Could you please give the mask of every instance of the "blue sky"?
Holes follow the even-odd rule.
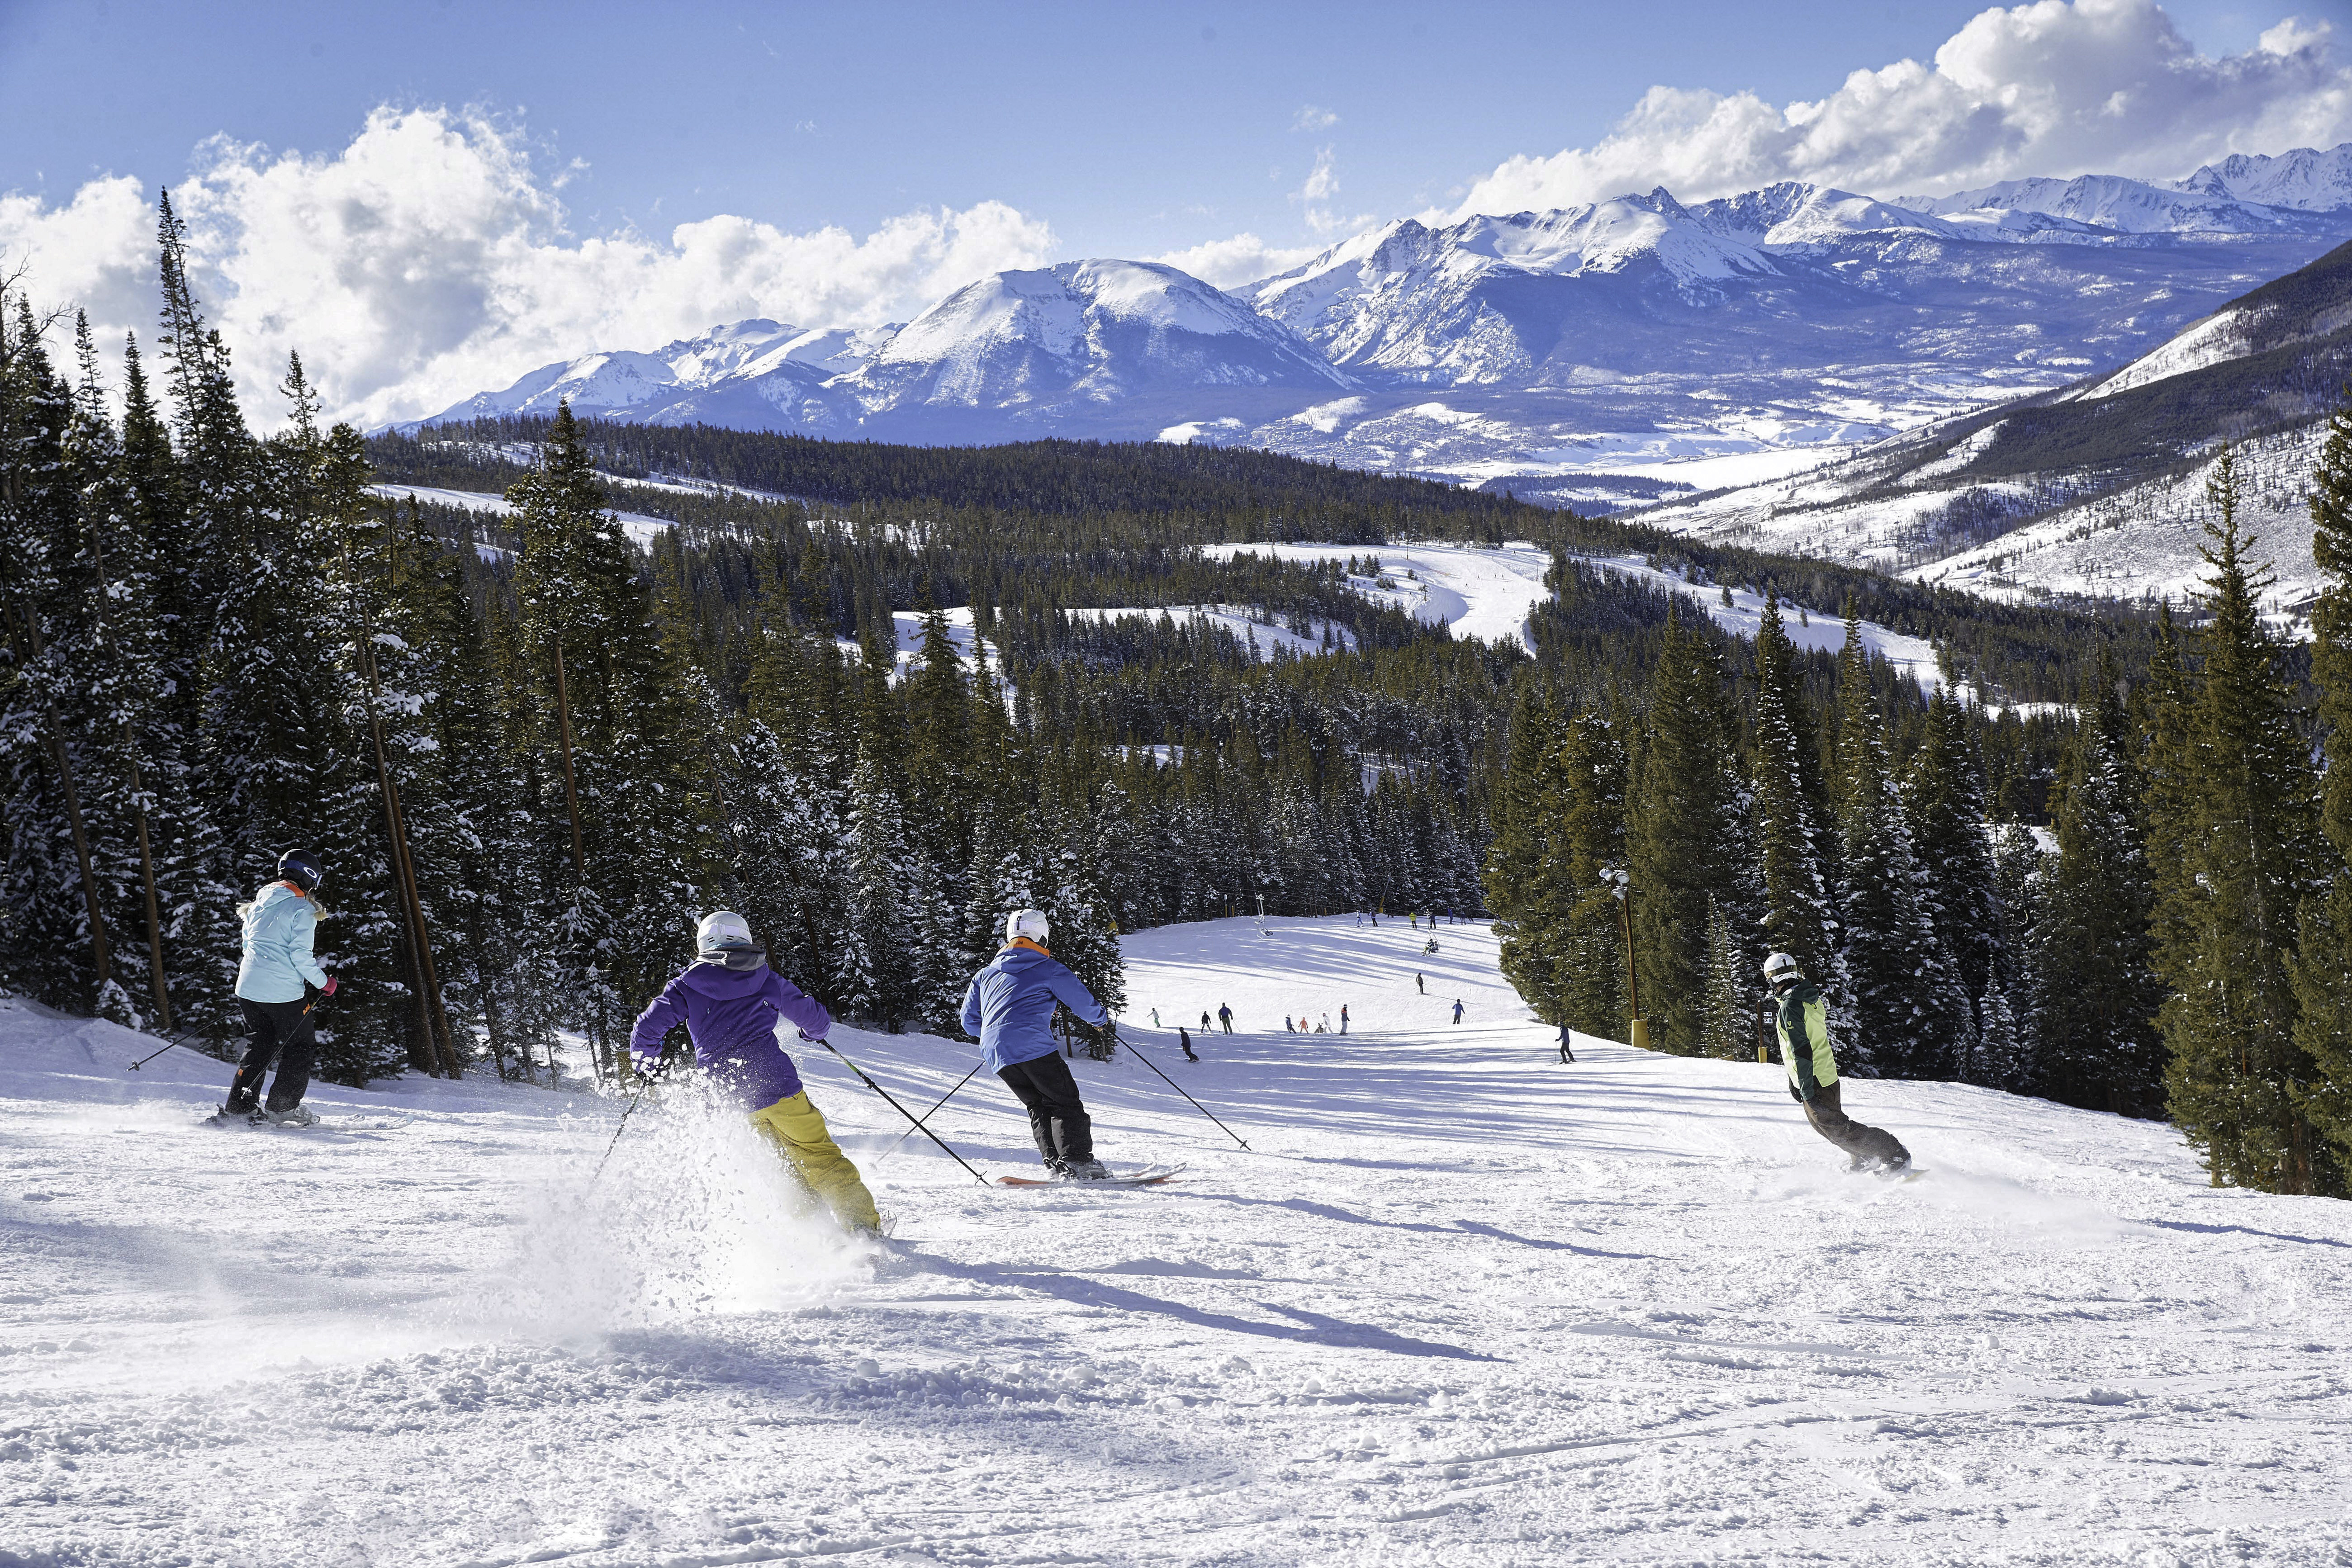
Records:
[[[1887,197],[1945,193],[2020,176],[2099,173],[2171,180],[2221,156],[2352,141],[2351,0],[2049,0],[2001,11],[1962,0],[1612,0],[1605,4],[990,5],[512,4],[413,0],[396,6],[246,0],[0,0],[0,273],[23,266],[38,298],[81,306],[109,345],[154,321],[154,195],[167,184],[190,226],[193,275],[257,405],[298,348],[337,416],[371,425],[420,415],[561,358],[660,345],[746,317],[854,329],[900,321],[987,272],[1097,256],[1167,261],[1228,289],[1277,272],[1383,222],[1567,206],[1663,184],[1687,202],[1790,178]]]
[[[580,163],[562,191],[575,227],[592,233],[628,224],[648,232],[724,211],[796,229],[834,223],[860,233],[908,208],[996,199],[1046,217],[1075,253],[1148,254],[1245,229],[1288,245],[1314,239],[1297,193],[1327,147],[1344,216],[1451,205],[1466,182],[1509,156],[1592,144],[1653,84],[1755,92],[1773,104],[1830,93],[1852,69],[1929,56],[1982,5],[1963,0],[1492,4],[1090,5],[503,4],[453,0],[374,5],[0,0],[0,189],[66,191],[100,174],[131,174],[151,186],[184,178],[194,146],[213,135],[318,154],[339,148],[377,104],[482,106],[523,125],[546,171]],[[2203,53],[2241,52],[2282,13],[2195,2],[2165,8]]]

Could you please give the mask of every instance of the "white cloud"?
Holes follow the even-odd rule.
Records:
[[[1244,232],[1225,239],[1209,241],[1181,250],[1166,253],[1148,259],[1172,266],[1221,289],[1230,289],[1285,271],[1321,253],[1318,246],[1293,247],[1270,247],[1255,234]]]
[[[1371,215],[1343,216],[1333,208],[1332,200],[1340,189],[1333,147],[1326,145],[1318,149],[1310,173],[1292,199],[1298,203],[1305,222],[1313,232],[1328,237],[1356,231],[1376,221]]]
[[[2019,176],[2113,173],[2154,179],[2177,178],[2232,152],[2274,153],[2352,140],[2352,69],[2335,61],[2329,26],[2290,19],[2272,27],[2245,55],[2200,56],[2152,0],[2041,0],[2010,9],[1991,8],[1969,20],[1925,65],[1913,59],[1853,74],[1829,97],[1777,109],[1756,96],[1654,86],[1601,142],[1546,156],[1517,155],[1474,183],[1454,215],[1500,214],[1591,201],[1663,184],[1685,200],[1705,199],[1787,178],[1820,182],[1881,195],[1947,192]]]
[[[1336,112],[1312,104],[1302,106],[1293,117],[1292,130],[1312,132],[1328,129],[1338,124],[1340,118]]]
[[[805,325],[867,325],[900,319],[990,270],[1043,264],[1055,247],[1049,226],[1000,202],[899,215],[862,238],[834,226],[798,235],[729,215],[677,226],[664,241],[631,232],[581,237],[569,233],[555,181],[538,176],[520,137],[479,115],[378,110],[347,148],[331,156],[273,155],[257,147],[212,142],[195,175],[173,188],[174,204],[187,221],[199,301],[232,348],[243,391],[258,421],[274,424],[278,403],[271,392],[293,350],[324,391],[331,416],[371,425],[426,413],[544,363],[602,347],[647,348],[746,316],[768,316]],[[30,260],[28,284],[39,299],[82,304],[105,341],[118,343],[125,328],[152,335],[154,218],[149,195],[127,178],[92,180],[60,207],[21,194],[0,196],[0,256]]]

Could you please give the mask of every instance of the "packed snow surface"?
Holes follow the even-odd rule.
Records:
[[[1527,644],[1526,625],[1533,607],[1553,596],[1544,579],[1551,565],[1549,551],[1526,542],[1486,548],[1435,545],[1254,544],[1208,546],[1203,552],[1219,560],[1247,552],[1298,563],[1377,556],[1382,569],[1377,579],[1355,579],[1358,592],[1408,611],[1425,625],[1448,625],[1455,635],[1487,640],[1516,639]]]
[[[847,1244],[807,1216],[743,1124],[686,1096],[640,1108],[614,1140],[616,1100],[479,1079],[317,1089],[324,1128],[300,1132],[200,1127],[226,1068],[178,1050],[130,1075],[152,1040],[10,1001],[0,1019],[0,1562],[49,1565],[915,1563],[1297,1564],[2331,1563],[2352,1549],[2352,1205],[2211,1189],[2172,1130],[1953,1085],[1853,1082],[1848,1110],[1898,1132],[1930,1173],[1906,1185],[1855,1174],[1801,1121],[1776,1066],[1667,1058],[1581,1038],[1571,1068],[1501,980],[1485,927],[1360,926],[1347,917],[1170,927],[1129,937],[1128,1039],[1249,1141],[1242,1150],[1134,1059],[1075,1063],[1112,1162],[1182,1161],[1180,1181],[1156,1191],[987,1190],[919,1141],[886,1158],[903,1124],[821,1050],[801,1055],[813,1094],[898,1226],[888,1254]],[[841,1029],[835,1042],[910,1106],[928,1107],[971,1065],[969,1047]],[[938,1131],[989,1173],[1034,1170],[1023,1121],[984,1074],[938,1113]],[[1150,1008],[1193,1024],[1199,1065],[1185,1064]],[[1282,1015],[1339,1017],[1349,1036],[1284,1033]],[[1228,1003],[1235,1035],[1196,1026]]]
[[[1309,657],[1332,650],[1327,644],[1351,650],[1355,645],[1354,633],[1344,626],[1318,617],[1307,618],[1307,632],[1303,635],[1262,606],[1244,605],[1194,605],[1143,607],[1072,608],[1067,613],[1073,620],[1116,621],[1139,616],[1156,622],[1164,616],[1181,626],[1196,621],[1227,633],[1246,645],[1254,645],[1260,660],[1271,660],[1279,652]]]
[[[425,503],[487,512],[500,516],[511,515],[517,510],[501,493],[474,492],[402,483],[386,483],[369,486],[370,493],[395,501],[413,497]],[[642,548],[649,548],[654,539],[676,526],[671,520],[627,511],[616,511],[612,514],[617,518],[628,537]]]

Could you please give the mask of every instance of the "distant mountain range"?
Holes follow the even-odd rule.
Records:
[[[1165,264],[1103,258],[995,274],[959,289],[902,325],[857,330],[744,321],[648,352],[604,351],[542,367],[420,423],[551,409],[560,397],[588,416],[921,442],[989,442],[1047,435],[1242,443],[1370,469],[1423,473],[1578,505],[1624,504],[1791,471],[1968,408],[2043,392],[2139,358],[2189,322],[2352,237],[2352,144],[2270,157],[2235,157],[2166,184],[2107,176],[2012,182],[1944,196],[1885,198],[1793,183],[1685,206],[1664,188],[1570,209],[1468,218],[1439,227],[1405,218],[1342,242],[1293,270],[1226,292]]]
[[[2312,558],[2307,489],[2327,414],[2352,383],[2352,242],[2205,315],[2134,362],[2058,390],[1957,416],[1843,454],[1809,471],[1690,497],[1638,513],[1640,520],[1693,536],[1793,554],[1825,554],[1995,596],[2185,597],[2208,571],[2200,551],[2212,510],[2205,492],[2225,443],[2235,451],[2250,555],[2276,579],[2265,605],[2289,621],[2305,614],[2321,582]]]

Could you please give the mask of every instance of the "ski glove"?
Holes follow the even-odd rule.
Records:
[[[330,975],[321,989],[322,995],[331,996],[335,994],[338,987],[338,982],[335,976]]]
[[[1802,1103],[1806,1101],[1807,1097],[1801,1093],[1797,1087],[1792,1082],[1789,1086],[1789,1091],[1793,1100]]]

